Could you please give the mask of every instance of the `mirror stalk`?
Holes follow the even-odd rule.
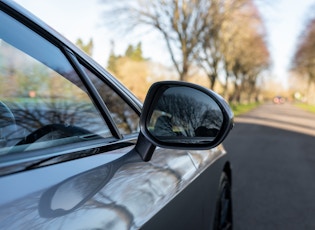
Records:
[[[156,147],[155,145],[154,145],[150,142],[148,140],[142,133],[141,131],[139,134],[139,136],[135,147],[135,151],[141,156],[142,160],[146,162],[151,160],[151,158]]]

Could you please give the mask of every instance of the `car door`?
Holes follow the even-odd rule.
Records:
[[[192,228],[201,229],[213,226],[219,182],[222,171],[228,168],[224,149],[220,146],[209,150],[197,151],[157,148],[150,162],[144,162],[134,147],[143,140],[139,136],[139,127],[140,103],[121,85],[105,71],[76,48],[63,43],[51,29],[40,26],[32,20],[5,4],[0,3],[0,102],[0,229],[137,229],[141,228],[158,229],[169,227],[175,229]]]
[[[120,96],[105,82],[104,77],[101,81],[85,67],[81,65],[75,55],[59,42],[44,31],[38,33],[32,23],[16,15],[10,16],[8,11],[2,10],[0,14],[0,74],[1,84],[0,96],[1,104],[0,126],[1,192],[1,227],[6,228],[18,229],[27,223],[29,228],[43,221],[40,217],[50,211],[41,211],[39,216],[37,210],[47,210],[44,208],[38,209],[39,201],[37,195],[56,184],[80,173],[91,170],[114,160],[129,152],[137,137],[139,118],[139,110],[133,101],[133,108]],[[86,188],[92,187],[88,192],[88,198],[100,186],[90,181],[86,181]],[[105,102],[97,92],[96,87],[103,87]],[[71,210],[84,202],[78,201]],[[90,157],[102,153],[95,160]],[[93,83],[87,74],[91,74]],[[113,106],[118,102],[120,106]],[[70,205],[66,208],[57,210],[66,210]],[[126,94],[122,91],[120,95]]]

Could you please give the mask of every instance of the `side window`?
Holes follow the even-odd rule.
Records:
[[[90,98],[85,87],[76,73],[62,52],[55,46],[14,19],[0,11],[0,19],[1,23],[0,28],[0,155],[11,152],[22,151],[44,148],[87,140],[94,138],[107,138],[112,136],[104,120]]]
[[[111,88],[93,73],[86,68],[85,69],[94,85],[100,94],[100,95],[104,101],[110,112],[112,117],[116,124],[121,134],[126,135],[140,132],[139,131],[139,116],[120,96]]]

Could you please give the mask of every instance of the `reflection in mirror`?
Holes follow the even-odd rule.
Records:
[[[223,124],[223,115],[221,110],[217,103],[208,95],[198,90],[184,86],[178,87],[171,87],[165,90],[156,105],[150,118],[149,131],[156,138],[165,142],[173,142],[177,140],[182,143],[193,143],[197,141],[210,142],[214,140]]]

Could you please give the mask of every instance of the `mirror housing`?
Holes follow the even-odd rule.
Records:
[[[224,140],[233,126],[233,114],[228,104],[221,96],[210,90],[195,84],[185,82],[171,81],[155,82],[149,90],[144,103],[140,119],[140,136],[136,148],[144,161],[150,160],[156,146],[173,149],[179,149],[202,150],[214,148]],[[142,151],[145,149],[149,151]]]

